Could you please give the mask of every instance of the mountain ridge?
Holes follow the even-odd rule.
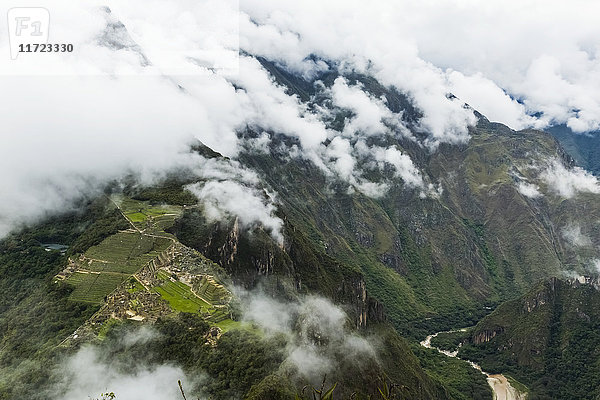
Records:
[[[534,130],[514,131],[477,113],[478,123],[469,128],[469,142],[433,144],[419,122],[422,116],[410,97],[363,74],[332,71],[308,81],[263,58],[259,62],[286,91],[301,100],[303,108],[322,117],[330,135],[312,160],[303,153],[300,138],[252,125],[238,133],[244,145],[233,160],[198,142],[189,151],[198,157],[199,170],[220,166],[219,174],[203,176],[185,168],[151,185],[139,184],[134,176],[108,186],[107,194],[123,192],[136,206],[127,212],[135,229],[149,229],[145,224],[165,214],[164,205],[176,205],[181,212],[163,232],[224,270],[228,281],[249,291],[261,289],[267,297],[287,301],[318,294],[341,306],[351,322],[350,335],[376,335],[383,343],[379,351],[386,356],[366,375],[359,365],[345,365],[328,378],[327,384],[341,383],[334,393],[346,396],[365,387],[363,394],[376,394],[384,375],[407,388],[410,398],[466,398],[466,392],[483,399],[490,393],[482,376],[474,375],[467,363],[452,364],[461,369],[460,378],[451,379],[438,355],[413,345],[432,332],[475,324],[497,306],[526,293],[540,281],[570,271],[584,271],[598,255],[600,208],[596,192],[585,186],[557,188],[551,174],[585,174],[572,169],[573,161],[550,134]],[[25,354],[28,361],[53,359],[53,347],[87,321],[97,309],[84,305],[69,285],[53,289],[50,280],[65,267],[66,257],[39,249],[39,241],[69,245],[68,256],[83,254],[113,236],[133,227],[116,223],[108,205],[97,199],[81,214],[18,233],[4,241],[5,275],[11,274],[20,263],[32,269],[41,265],[41,273],[31,278],[35,289],[30,293],[3,275],[6,292],[45,306],[68,320],[30,341],[26,352],[16,340],[29,329],[3,322],[3,351],[13,379],[0,382],[3,397],[10,398],[22,388],[16,383],[33,368],[40,386],[56,378],[18,361],[15,354]],[[177,362],[193,373],[208,369],[212,382],[205,387],[217,397],[250,395],[265,399],[283,385],[295,389],[312,382],[287,375],[283,356],[290,344],[279,338],[272,352],[256,332],[234,329],[205,344],[211,325],[201,312],[181,313],[172,297],[170,310],[154,324],[166,336],[151,340],[153,351],[147,354],[151,362]],[[208,183],[231,184],[269,210],[270,226],[224,211],[217,220],[208,213],[228,197],[202,201],[198,194]],[[128,358],[134,350],[118,346],[120,333],[126,334],[132,326],[121,313],[109,312],[106,326],[91,336],[110,357]],[[362,126],[355,137],[347,133],[357,127],[358,111],[333,101],[335,87],[376,105],[381,126],[374,133]],[[3,306],[7,316],[22,314],[23,321],[35,318],[31,311],[7,298]],[[348,175],[336,148],[346,142],[356,157]],[[264,355],[264,367],[251,368],[252,354],[228,358],[244,348]],[[148,278],[175,285],[180,278],[162,274]],[[111,259],[84,257],[83,262],[110,264]],[[114,300],[96,296],[95,307]],[[141,300],[126,294],[123,286],[123,301]],[[266,134],[267,146],[254,145]],[[154,256],[154,247],[139,257]],[[214,360],[216,356],[226,359],[223,365]],[[106,256],[117,257],[116,247]],[[29,386],[24,393],[35,394]],[[56,316],[43,314],[48,321]]]

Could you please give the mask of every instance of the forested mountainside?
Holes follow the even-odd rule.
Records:
[[[598,279],[581,277],[564,280],[552,278],[541,283],[524,296],[503,304],[474,327],[460,351],[460,355],[479,362],[486,370],[510,372],[531,388],[529,399],[594,399],[598,397],[599,379],[598,361],[600,345],[599,327],[600,321],[599,306],[600,296]]]
[[[219,265],[182,244],[168,232],[178,213],[169,213],[182,205],[174,199],[187,197],[178,186],[168,183],[158,188],[148,188],[140,192],[137,201],[117,194],[82,203],[80,212],[53,218],[45,223],[12,235],[2,242],[2,365],[1,396],[8,399],[21,397],[42,398],[81,395],[99,396],[89,384],[78,387],[79,392],[67,389],[81,377],[77,365],[97,380],[103,379],[98,374],[143,374],[176,364],[178,369],[161,377],[160,385],[178,390],[177,381],[182,379],[188,393],[223,398],[282,399],[311,395],[313,388],[335,389],[335,397],[376,395],[387,387],[388,395],[431,399],[464,397],[463,393],[490,393],[483,377],[465,365],[453,365],[453,370],[462,371],[461,379],[446,379],[435,365],[424,370],[407,340],[401,338],[385,320],[381,305],[367,294],[361,275],[321,254],[301,239],[294,246],[301,256],[291,253],[308,275],[311,266],[321,270],[312,291],[287,286],[288,276],[263,269],[262,292],[231,294],[233,273],[223,271]],[[266,310],[276,326],[278,311],[297,321],[288,330],[278,330],[258,319],[248,319],[249,309],[257,306]],[[241,258],[253,259],[252,252],[263,233],[238,232],[240,242],[230,242]],[[292,350],[302,353],[314,345],[317,358],[294,359]],[[325,295],[341,304],[341,309],[321,297],[298,297],[299,293]],[[138,199],[146,196],[163,198],[155,204]],[[256,247],[266,255],[273,247]],[[422,359],[436,358],[434,354],[421,354]],[[391,386],[402,388],[402,393],[390,391]],[[184,215],[177,223],[188,220]]]
[[[573,167],[573,161],[550,134],[536,130],[514,131],[479,114],[466,143],[430,143],[417,123],[422,116],[410,97],[368,76],[331,68],[327,73],[306,80],[265,59],[259,60],[275,81],[303,101],[307,112],[318,113],[339,136],[326,141],[326,153],[312,159],[297,154],[302,145],[297,138],[251,125],[239,134],[246,145],[235,162],[197,142],[189,151],[202,157],[198,169],[219,171],[210,178],[186,168],[150,186],[138,184],[135,178],[108,186],[104,195],[82,201],[79,210],[9,235],[0,245],[0,398],[48,398],[63,395],[78,374],[65,368],[93,350],[96,364],[113,365],[116,372],[156,373],[159,366],[174,366],[163,385],[177,389],[177,380],[189,381],[189,395],[217,398],[283,399],[311,395],[313,388],[332,389],[336,398],[379,396],[393,386],[392,399],[492,398],[484,377],[461,360],[448,361],[434,351],[419,348],[417,342],[432,332],[473,325],[500,304],[524,294],[549,277],[591,271],[599,257],[600,196],[588,173]],[[359,110],[332,100],[337,89],[375,101],[386,111],[381,132],[347,137],[344,133],[362,123]],[[230,201],[232,190],[251,190],[244,206],[269,204],[273,211],[263,224],[247,223],[240,217],[216,214],[216,204]],[[337,146],[348,146],[355,156],[348,174]],[[223,185],[220,197],[211,192],[210,201],[198,202],[213,182]],[[318,162],[331,162],[341,175],[327,174]],[[255,171],[251,180],[240,179],[243,169]],[[512,305],[505,302],[496,313]]]
[[[273,143],[268,153],[248,153],[241,156],[243,163],[261,172],[267,184],[280,195],[280,211],[296,230],[304,231],[325,253],[363,273],[370,293],[383,304],[389,318],[403,334],[421,336],[426,332],[453,324],[469,324],[469,317],[477,318],[489,306],[523,293],[542,278],[558,274],[565,270],[583,270],[592,267],[598,251],[598,195],[558,185],[565,166],[573,165],[570,157],[564,153],[557,141],[544,132],[530,130],[515,132],[500,124],[490,123],[482,115],[467,145],[442,145],[433,153],[411,139],[399,134],[367,138],[368,146],[395,146],[410,156],[419,170],[423,171],[423,181],[438,185],[434,195],[424,195],[422,189],[412,188],[392,170],[366,170],[372,180],[393,182],[388,192],[376,198],[356,191],[342,182],[332,182],[310,163],[288,158],[281,147],[294,145],[284,138]],[[382,97],[393,111],[402,112],[402,119],[409,125],[419,116],[407,97],[364,76],[349,76],[348,81],[375,97]],[[291,92],[315,100],[308,107],[328,107],[328,102],[319,97],[327,89],[296,78],[292,80],[285,72],[263,61],[278,80]],[[330,123],[341,131],[352,119],[341,110],[333,108]],[[330,74],[321,78],[325,87],[340,78]],[[582,243],[573,240],[573,231],[591,239]]]

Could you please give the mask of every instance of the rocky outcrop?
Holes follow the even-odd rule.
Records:
[[[499,328],[492,330],[485,330],[473,335],[472,340],[473,343],[477,345],[479,344],[486,343],[490,341],[494,338],[500,334],[504,332],[504,328],[500,327]]]
[[[595,289],[600,291],[600,276],[593,277],[591,276],[585,276],[581,275],[581,276],[574,277],[567,280],[568,284],[573,287],[578,287],[582,285],[591,285]]]
[[[339,299],[335,299],[350,306],[350,313],[353,317],[356,328],[360,329],[364,329],[372,324],[385,321],[386,320],[382,304],[368,295],[365,282],[362,276],[356,279],[342,282],[339,289]]]
[[[265,249],[259,257],[252,257],[252,262],[255,267],[258,274],[261,275],[268,275],[272,274],[275,268],[275,256],[273,252],[269,249]]]
[[[527,300],[523,304],[523,311],[529,313],[533,312],[537,308],[549,303],[548,294],[546,291],[542,291],[538,293],[532,298]]]
[[[239,239],[239,222],[237,216],[232,228],[229,232],[227,236],[225,241],[219,249],[219,253],[222,266],[226,266],[233,263],[238,251]]]

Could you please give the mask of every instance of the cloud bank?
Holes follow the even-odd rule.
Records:
[[[595,176],[579,167],[575,167],[571,169],[566,168],[563,163],[556,159],[550,161],[550,165],[541,173],[541,177],[553,192],[565,198],[573,198],[578,192],[600,194],[600,184]]]
[[[563,237],[572,245],[577,247],[581,247],[592,246],[591,238],[581,232],[581,226],[577,224],[571,224],[563,228],[561,232]]]
[[[78,42],[78,51],[68,56],[36,59],[52,71],[68,71],[61,76],[9,77],[16,64],[2,63],[0,105],[2,145],[0,151],[2,197],[0,201],[0,237],[19,225],[69,207],[80,194],[97,192],[107,182],[134,171],[150,182],[160,171],[204,165],[185,150],[196,139],[231,159],[248,147],[266,150],[270,140],[266,132],[249,144],[237,137],[247,127],[257,131],[281,133],[298,139],[299,146],[288,149],[291,154],[311,161],[332,179],[342,179],[354,189],[376,197],[390,187],[389,181],[370,181],[364,177],[365,168],[392,169],[408,189],[415,189],[424,197],[439,192],[400,147],[368,144],[365,139],[393,134],[415,141],[398,114],[392,113],[383,99],[369,95],[359,86],[339,77],[328,92],[333,107],[351,112],[341,132],[333,132],[325,123],[326,112],[309,107],[277,85],[253,55],[266,57],[309,79],[335,66],[341,73],[356,72],[372,75],[383,84],[406,93],[424,115],[412,129],[419,134],[418,144],[434,152],[441,143],[459,144],[469,141],[468,128],[477,121],[465,103],[512,128],[541,127],[551,123],[565,123],[577,132],[600,128],[600,49],[598,43],[600,28],[593,16],[600,13],[599,6],[582,2],[485,2],[412,2],[308,1],[242,0],[239,4],[240,15],[220,2],[179,0],[171,2],[133,0],[126,3],[113,1],[59,2],[64,7],[51,14],[59,35],[53,39]],[[545,176],[557,176],[558,194],[568,197],[579,191],[597,192],[597,184],[581,170],[568,173],[555,166]],[[173,57],[171,66],[163,67],[169,55],[159,50],[167,37],[176,48],[197,49],[191,57]],[[228,51],[239,45],[243,56],[236,57],[237,73],[213,68],[215,64],[231,62]],[[214,185],[214,190],[243,192],[241,187]],[[274,229],[276,224],[269,209],[261,217]],[[0,36],[0,51],[9,50],[6,36]],[[521,193],[535,197],[534,188],[522,186]],[[223,30],[229,20],[239,21],[234,30]],[[97,6],[110,5],[111,16]],[[175,75],[172,68],[193,74]],[[123,21],[125,31],[114,26]]]
[[[522,181],[517,184],[517,188],[520,193],[525,196],[531,198],[537,198],[542,196],[537,185]]]
[[[108,391],[116,394],[118,399],[139,400],[177,400],[182,398],[176,382],[181,379],[185,380],[185,375],[179,367],[165,365],[149,368],[137,368],[126,372],[120,371],[113,365],[103,362],[96,350],[90,347],[86,347],[79,351],[68,363],[64,372],[69,378],[68,388],[64,394],[57,398],[68,400],[77,400],[89,398]]]
[[[251,228],[258,224],[266,228],[278,243],[283,244],[283,237],[282,233],[283,221],[275,215],[276,207],[268,193],[231,180],[213,181],[186,186],[199,200],[203,206],[206,217],[210,221],[218,221],[233,217],[237,218],[243,228]]]
[[[297,301],[287,302],[279,301],[257,292],[243,292],[239,293],[243,306],[243,320],[253,323],[269,335],[283,335],[287,340],[286,355],[281,372],[292,375],[316,384],[321,382],[326,374],[334,373],[342,365],[356,365],[362,363],[377,362],[376,350],[367,340],[348,329],[348,317],[343,310],[326,299],[318,296],[308,296]]]
[[[190,381],[180,367],[168,364],[151,366],[132,362],[110,360],[106,349],[102,349],[93,345],[86,345],[64,361],[56,372],[61,378],[49,394],[49,398],[65,400],[78,400],[92,398],[99,398],[101,393],[111,392],[115,393],[117,399],[138,400],[178,400],[182,398],[177,383],[179,379],[185,383]],[[120,339],[119,344],[125,348],[138,344],[146,343],[155,337],[155,333],[149,328],[142,328],[137,331],[129,333]]]

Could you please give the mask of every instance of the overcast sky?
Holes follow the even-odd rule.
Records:
[[[327,131],[321,119],[272,82],[265,70],[251,57],[230,58],[239,46],[245,53],[268,57],[307,77],[327,67],[306,57],[312,55],[338,62],[342,67],[370,73],[387,85],[393,85],[409,93],[424,112],[422,127],[429,134],[426,144],[433,152],[440,142],[457,143],[468,141],[467,127],[475,122],[473,115],[462,107],[464,101],[490,118],[518,129],[565,123],[578,133],[600,129],[600,3],[593,1],[390,1],[247,0],[235,1],[149,0],[68,2],[61,0],[32,2],[10,0],[0,6],[2,16],[10,7],[44,5],[51,13],[51,41],[75,43],[73,54],[19,56],[17,61],[10,61],[5,17],[0,18],[0,161],[2,194],[0,198],[0,237],[15,226],[68,207],[79,194],[96,190],[109,179],[118,178],[128,171],[138,171],[149,180],[162,170],[199,163],[184,152],[194,137],[233,159],[241,147],[235,132],[247,124],[299,137],[303,155],[321,167],[326,174],[335,174],[367,193],[381,190],[365,181],[354,165],[359,157],[372,157],[375,162],[391,164],[408,185],[432,196],[435,191],[405,155],[393,148],[366,148],[361,138],[385,130],[380,121],[394,119],[378,98],[374,99],[339,79],[330,94],[335,105],[356,111],[356,117],[341,135]],[[129,33],[105,28],[121,20]],[[97,7],[104,4],[111,6],[111,15]],[[357,146],[349,148],[350,138],[358,136]],[[266,203],[264,212],[271,215],[273,206]],[[460,97],[458,101],[447,98],[448,92]],[[40,71],[50,71],[55,76],[44,76]],[[121,49],[110,43],[129,44]],[[198,65],[223,67],[212,70]],[[322,145],[329,138],[332,146]],[[186,76],[172,75],[184,71]]]

